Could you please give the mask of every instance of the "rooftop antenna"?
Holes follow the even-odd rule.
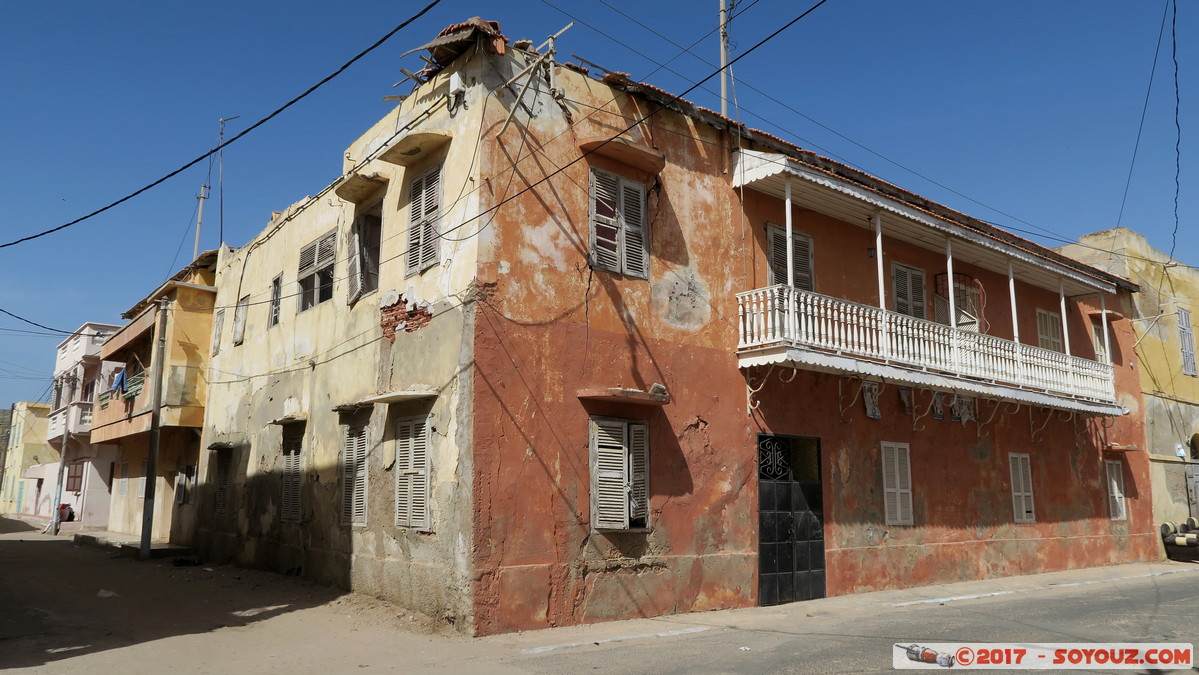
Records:
[[[235,120],[242,115],[235,115],[230,117],[221,117],[221,131],[217,135],[217,147],[219,147],[217,158],[218,169],[217,170],[217,209],[218,245],[224,245],[224,123]],[[202,200],[200,204],[204,204]]]
[[[719,29],[720,51],[720,84],[721,116],[728,118],[727,96],[728,80],[727,68],[728,64],[728,40],[726,0],[719,0]]]
[[[201,185],[200,194],[196,197],[199,201],[194,250],[193,255],[193,260],[197,259],[199,250],[204,207],[204,203],[208,196],[206,192],[210,187],[207,185]]]

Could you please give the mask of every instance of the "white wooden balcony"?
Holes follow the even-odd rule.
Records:
[[[879,377],[890,381],[1098,414],[1123,414],[1116,402],[1113,373],[1110,365],[1000,338],[959,329],[862,304],[779,285],[738,294],[739,320],[738,352],[742,367],[779,363],[828,372],[846,372]]]

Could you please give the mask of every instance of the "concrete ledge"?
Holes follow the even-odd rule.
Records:
[[[123,554],[136,558],[140,552],[140,537],[122,533],[114,533],[105,531],[77,532],[73,538],[75,544],[79,545],[113,549]],[[151,542],[150,558],[163,558],[192,555],[193,551],[190,547],[183,546],[164,541],[159,540]]]

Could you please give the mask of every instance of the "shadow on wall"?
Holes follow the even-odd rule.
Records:
[[[975,398],[975,421],[953,420],[951,406],[946,404],[939,420],[930,407],[932,393],[910,389],[918,420],[907,410],[896,386],[886,385],[877,397],[881,419],[868,418],[862,399],[854,397],[858,384],[843,385],[840,401],[827,393],[838,387],[835,375],[804,374],[785,384],[773,375],[756,396],[762,402],[757,412],[764,432],[821,438],[824,491],[827,523],[857,529],[853,545],[878,545],[900,536],[910,543],[913,534],[927,528],[952,528],[970,532],[968,539],[989,539],[997,528],[1015,526],[1010,453],[1028,454],[1031,464],[1035,521],[1042,537],[1129,534],[1130,521],[1112,521],[1108,501],[1105,459],[1122,461],[1125,499],[1136,500],[1143,492],[1141,459],[1104,451],[1109,432],[1098,419],[1047,409],[1009,404]],[[880,442],[886,441],[909,444],[913,518],[916,526],[888,526],[885,521]],[[944,534],[927,537],[931,543]]]
[[[176,567],[162,560],[140,561],[126,557],[113,557],[109,552],[36,535],[26,524],[0,518],[0,619],[0,668],[23,668],[40,666],[83,655],[119,649],[181,635],[201,634],[229,627],[243,626],[293,611],[319,606],[338,598],[342,593],[297,580],[228,567]]]
[[[349,589],[351,576],[351,526],[342,524],[340,482],[332,469],[313,471],[305,467],[299,485],[299,515],[284,517],[284,472],[268,471],[246,476],[251,447],[243,446],[202,451],[214,453],[208,464],[208,475],[200,477],[195,502],[197,511],[196,550],[207,560],[216,564],[233,563],[243,567],[302,577],[323,585]]]

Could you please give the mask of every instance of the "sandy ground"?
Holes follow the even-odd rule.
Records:
[[[67,537],[47,537],[23,522],[0,518],[0,668],[59,673],[88,672],[355,672],[371,668],[417,671],[452,666],[455,670],[496,671],[476,642],[453,633],[437,622],[372,598],[341,592],[290,577],[227,566],[175,567],[171,559],[139,561],[102,549],[75,546]]]

